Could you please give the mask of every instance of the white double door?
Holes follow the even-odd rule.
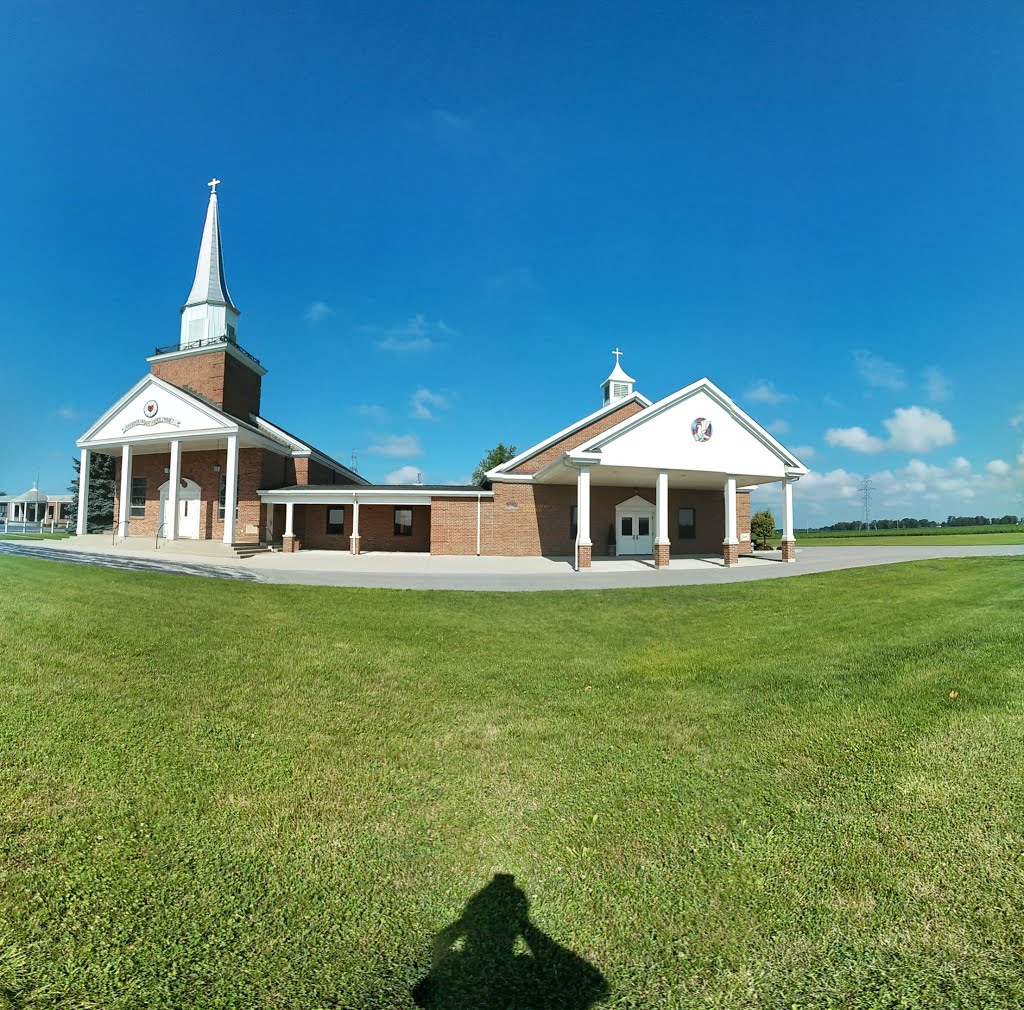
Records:
[[[182,481],[178,491],[178,539],[200,539],[200,490],[198,485],[186,479]],[[170,518],[168,492],[168,484],[166,483],[160,487],[161,514],[161,535],[166,536],[170,529]]]
[[[653,542],[654,510],[616,510],[616,551],[618,556],[653,554]]]

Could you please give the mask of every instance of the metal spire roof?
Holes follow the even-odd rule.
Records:
[[[209,184],[211,191],[201,243],[194,282],[185,305],[186,307],[206,303],[226,305],[236,311],[227,288],[224,273],[221,244],[216,186],[221,182],[215,178]]]

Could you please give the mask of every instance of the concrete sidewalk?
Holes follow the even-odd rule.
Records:
[[[273,583],[377,588],[518,591],[641,588],[675,585],[702,585],[741,582],[927,559],[990,556],[1024,556],[1024,545],[976,547],[823,547],[799,548],[796,563],[783,563],[777,551],[744,558],[735,567],[725,568],[719,556],[692,556],[673,558],[669,569],[655,570],[652,559],[596,559],[590,571],[575,572],[570,558],[443,557],[426,554],[365,553],[357,557],[337,551],[303,551],[295,554],[267,553],[244,560],[226,557],[223,544],[200,541],[178,541],[157,551],[148,537],[112,545],[110,536],[72,537],[62,541],[45,541],[48,557],[57,557],[62,549],[81,556],[93,553],[101,565],[116,557],[145,559],[147,569],[180,570],[181,565],[230,568],[253,579]]]

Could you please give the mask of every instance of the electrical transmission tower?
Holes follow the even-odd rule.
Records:
[[[858,486],[859,496],[862,503],[865,528],[869,528],[871,521],[871,507],[874,490],[873,484],[870,478],[865,475]]]

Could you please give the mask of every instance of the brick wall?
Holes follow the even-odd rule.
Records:
[[[477,498],[448,498],[432,497],[430,553],[437,555],[475,555],[477,530]],[[495,554],[491,548],[495,540],[494,502],[489,496],[480,499],[481,554]]]
[[[751,500],[749,492],[737,492],[737,535],[740,542],[740,554],[753,554],[752,542],[750,536],[751,514]]]
[[[520,474],[527,474],[536,472],[549,462],[557,458],[563,453],[577,447],[644,409],[641,403],[634,401],[622,406],[597,421],[575,432],[524,461],[510,472]]]
[[[412,506],[413,523],[411,536],[399,536],[394,533],[394,506],[360,504],[360,549],[363,553],[370,551],[427,553],[431,548],[431,518],[429,506]],[[295,532],[303,549],[332,550],[349,550],[353,524],[353,509],[352,505],[334,506],[309,504],[295,506],[294,518]],[[326,532],[328,507],[344,509],[344,534],[330,534]],[[275,524],[275,536],[283,532],[283,517],[279,529]]]
[[[151,369],[152,374],[178,387],[194,390],[235,417],[248,421],[250,413],[259,414],[261,394],[261,376],[224,350],[214,350],[204,353],[152,362]]]

